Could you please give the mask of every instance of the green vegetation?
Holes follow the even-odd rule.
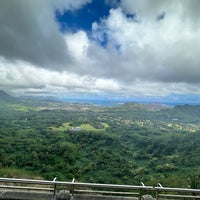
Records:
[[[194,188],[200,187],[200,130],[200,106],[177,106],[173,108],[156,105],[142,105],[130,103],[114,107],[103,107],[90,105],[50,102],[43,102],[28,100],[9,98],[7,94],[0,95],[0,177],[29,177],[42,178],[51,180],[56,176],[61,180],[71,180],[75,177],[78,181],[106,183],[129,184],[138,184],[141,180],[146,184],[154,185],[159,182],[166,186],[185,187],[189,185]]]

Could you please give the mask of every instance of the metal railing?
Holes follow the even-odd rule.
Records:
[[[141,182],[139,186],[129,185],[106,184],[92,183],[87,183],[75,182],[75,178],[70,182],[57,181],[55,177],[53,181],[41,180],[24,179],[8,178],[0,178],[0,190],[6,189],[15,190],[34,190],[51,192],[55,195],[59,190],[68,190],[73,195],[77,193],[90,194],[114,195],[123,196],[137,196],[140,200],[143,194],[150,194],[157,200],[165,198],[166,199],[174,198],[177,199],[200,199],[200,189],[180,188],[163,187],[159,182],[156,187],[152,186],[146,186]]]
[[[156,199],[163,198],[163,197],[168,198],[173,198],[190,199],[200,199],[200,189],[183,188],[178,188],[164,187],[159,183],[158,182],[158,186],[154,188],[156,192]]]

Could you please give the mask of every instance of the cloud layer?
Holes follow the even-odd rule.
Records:
[[[171,93],[200,93],[200,59],[199,55],[200,49],[200,17],[199,15],[200,1],[196,0],[191,1],[187,0],[162,1],[156,0],[145,1],[139,0],[122,0],[118,7],[112,8],[108,17],[102,17],[100,23],[93,22],[91,31],[77,30],[77,32],[70,32],[70,26],[64,34],[59,29],[59,23],[56,19],[55,14],[56,10],[63,12],[70,10],[75,12],[86,4],[91,2],[91,0],[60,0],[56,1],[50,0],[39,1],[41,0],[29,1],[24,0],[12,1],[2,0],[0,3],[0,22],[1,26],[0,37],[0,88],[13,92],[20,93],[32,92],[39,93],[71,94],[80,93],[114,93],[118,95],[168,95]]]

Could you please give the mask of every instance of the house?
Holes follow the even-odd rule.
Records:
[[[72,127],[70,130],[70,131],[75,132],[83,130],[81,127]]]

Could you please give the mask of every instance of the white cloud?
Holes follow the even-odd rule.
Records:
[[[93,87],[94,88],[98,89],[102,91],[111,91],[113,92],[120,91],[121,88],[118,82],[115,81],[110,79],[96,79],[96,80]]]
[[[86,57],[88,45],[89,45],[89,41],[85,32],[84,31],[80,31],[74,34],[68,34],[66,38],[67,45],[69,48],[69,50],[72,56],[74,56],[75,59],[80,60],[84,59],[84,57]]]
[[[116,78],[126,81],[130,81],[139,78],[147,80],[170,82],[199,82],[200,70],[199,68],[200,60],[198,53],[200,49],[200,29],[191,25],[191,21],[187,20],[187,16],[182,17],[182,7],[175,13],[166,12],[166,17],[162,20],[158,21],[155,13],[154,18],[149,18],[142,15],[142,16],[141,21],[137,22],[133,18],[128,18],[121,8],[111,10],[108,19],[103,21],[99,26],[95,25],[94,31],[98,30],[98,39],[99,37],[100,30],[102,30],[101,34],[107,34],[109,39],[109,44],[120,46],[118,57],[110,57],[113,61],[116,71],[119,70],[124,73],[122,77],[117,76]],[[172,6],[168,1],[169,6],[164,9],[170,9]],[[134,1],[124,1],[134,5]],[[142,20],[144,18],[149,20]],[[173,3],[174,6],[178,5]],[[115,76],[115,73],[111,74]]]
[[[109,93],[139,95],[168,95],[171,93],[192,93],[199,94],[200,76],[200,59],[199,55],[200,49],[200,16],[199,11],[200,5],[200,1],[196,0],[191,1],[187,0],[167,0],[163,1],[157,0],[144,1],[140,0],[122,0],[119,8],[111,9],[108,18],[103,18],[100,23],[94,22],[92,25],[92,31],[89,35],[81,29],[75,33],[67,32],[65,35],[59,31],[59,26],[55,18],[55,8],[61,11],[78,9],[92,0],[75,0],[41,1],[40,0],[30,1],[20,0],[17,2],[4,1],[0,2],[0,21],[1,25],[0,40],[0,88],[21,92],[35,92],[74,93],[78,92],[85,93],[91,92],[96,93]]]

